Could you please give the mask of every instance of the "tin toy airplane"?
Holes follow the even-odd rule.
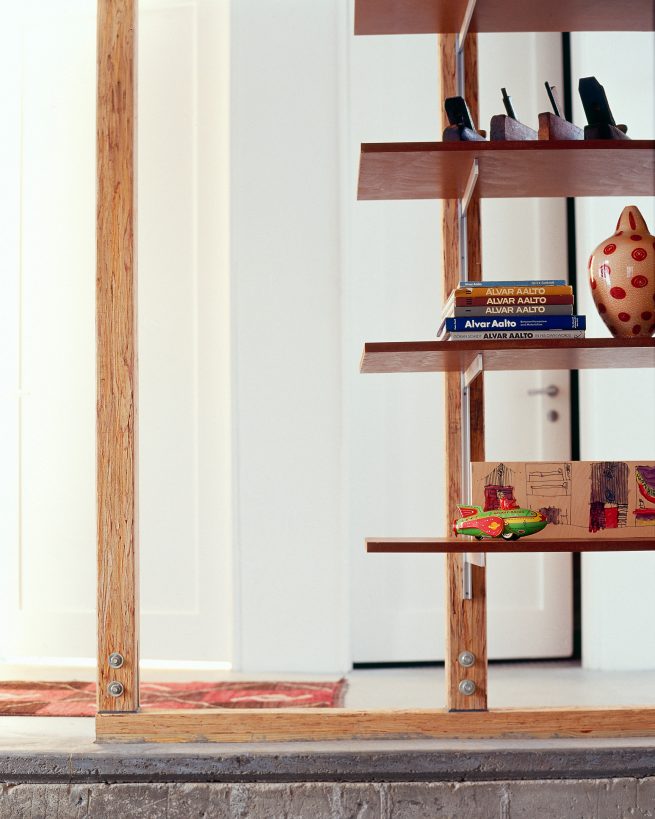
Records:
[[[501,503],[501,508],[484,512],[481,506],[458,506],[460,517],[453,522],[453,531],[455,535],[469,535],[478,540],[485,538],[501,538],[505,540],[516,540],[522,537],[528,536],[540,531],[547,525],[547,519],[541,512],[519,507],[515,501]]]

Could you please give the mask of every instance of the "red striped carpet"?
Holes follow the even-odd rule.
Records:
[[[300,707],[313,708],[342,706],[346,688],[346,679],[333,682],[242,682],[140,683],[141,709],[277,708],[284,707]],[[94,716],[96,712],[96,683],[72,681],[62,682],[36,682],[12,681],[0,683],[0,715],[27,716]]]

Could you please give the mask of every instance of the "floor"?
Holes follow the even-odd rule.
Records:
[[[493,663],[489,666],[489,707],[526,707],[579,705],[586,706],[609,705],[655,705],[655,671],[606,672],[585,670],[575,661],[543,661],[537,662]],[[345,705],[350,708],[427,708],[442,707],[445,700],[443,667],[407,667],[382,669],[358,669],[348,674],[348,688]],[[335,675],[305,674],[243,674],[232,672],[208,670],[199,671],[146,669],[141,672],[142,681],[159,681],[265,679],[335,679]],[[0,665],[0,680],[63,680],[71,679],[92,681],[96,678],[93,666],[60,668]]]
[[[489,671],[489,707],[634,705],[655,705],[655,671],[633,672],[604,672],[583,670],[575,661],[491,664]],[[444,705],[444,667],[405,668],[355,670],[348,675],[348,688],[345,705],[350,708],[438,708]],[[93,719],[77,718],[2,717],[0,723],[1,748],[51,748],[58,742],[90,742],[93,737]],[[51,669],[46,673],[42,667],[0,665],[0,679],[67,679],[94,680],[93,667]],[[144,680],[165,680],[266,678],[263,674],[245,675],[221,671],[165,671],[148,669],[141,674]],[[267,678],[284,679],[324,679],[324,675],[275,674]]]

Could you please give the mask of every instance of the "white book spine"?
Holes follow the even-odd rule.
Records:
[[[446,334],[444,338],[450,341],[483,340],[503,340],[507,339],[518,340],[551,339],[560,339],[585,338],[585,331],[578,330],[566,331],[551,330],[537,331],[516,331],[489,331],[467,332],[451,332]]]

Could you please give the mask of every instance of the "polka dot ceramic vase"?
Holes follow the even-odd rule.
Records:
[[[593,252],[589,260],[590,283],[596,308],[614,337],[650,337],[655,331],[655,237],[649,233],[646,223],[637,207],[629,206],[622,211],[614,234],[599,245]]]

